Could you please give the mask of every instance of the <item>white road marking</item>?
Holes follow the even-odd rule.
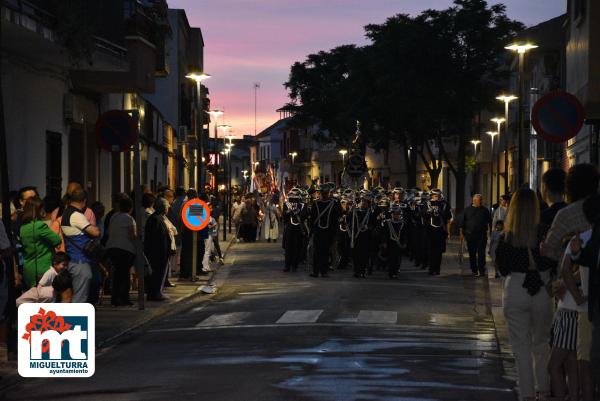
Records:
[[[196,325],[195,327],[202,327],[225,326],[233,326],[239,324],[251,314],[250,312],[235,312],[231,313],[213,314],[206,319]]]
[[[360,310],[357,321],[358,323],[377,324],[395,324],[397,321],[397,312],[393,311],[380,311]]]
[[[309,323],[315,323],[323,311],[324,310],[289,310],[284,313],[276,323],[279,324],[286,324]]]

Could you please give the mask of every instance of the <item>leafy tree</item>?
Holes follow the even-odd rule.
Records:
[[[287,84],[293,104],[297,104],[299,121],[318,122],[322,128],[329,131],[331,138],[345,143],[352,134],[355,120],[360,120],[368,143],[376,148],[387,147],[391,141],[401,144],[404,151],[410,186],[416,185],[417,154],[421,158],[431,177],[432,185],[436,187],[441,169],[441,157],[447,162],[457,181],[457,209],[462,209],[464,201],[466,166],[466,145],[471,136],[473,118],[482,110],[493,107],[495,95],[503,78],[501,68],[505,51],[503,46],[524,26],[506,17],[504,5],[489,6],[485,0],[455,0],[453,6],[443,10],[427,10],[415,17],[399,14],[389,18],[385,23],[368,25],[364,28],[371,44],[365,47],[343,46],[307,57],[306,61],[293,64]],[[458,137],[458,154],[451,158],[444,146],[443,137]],[[435,154],[432,144],[440,151]]]

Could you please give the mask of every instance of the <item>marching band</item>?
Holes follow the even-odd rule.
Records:
[[[336,188],[330,182],[314,189],[294,188],[289,192],[283,206],[283,246],[285,254],[285,272],[296,271],[301,263],[305,262],[312,267],[311,277],[328,277],[329,270],[344,270],[352,263],[355,278],[365,278],[376,270],[385,270],[391,279],[397,279],[403,257],[407,257],[423,269],[429,268],[429,275],[439,275],[442,257],[446,249],[446,242],[453,217],[450,206],[439,189],[427,192],[415,189],[394,188],[391,192],[378,187],[371,191],[363,190],[356,191],[346,188]]]

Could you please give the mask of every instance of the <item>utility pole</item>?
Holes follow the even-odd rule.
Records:
[[[254,134],[256,137],[257,133],[257,94],[258,90],[261,86],[260,82],[255,82],[254,85]]]

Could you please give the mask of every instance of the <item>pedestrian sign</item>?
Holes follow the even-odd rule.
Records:
[[[210,218],[210,209],[207,203],[199,199],[192,199],[185,203],[182,209],[182,220],[187,228],[193,231],[199,231],[205,228],[209,224]]]

